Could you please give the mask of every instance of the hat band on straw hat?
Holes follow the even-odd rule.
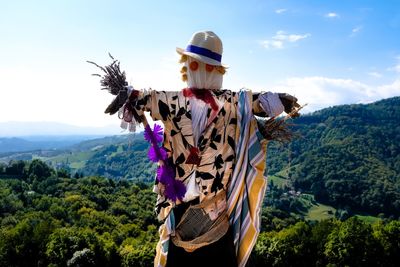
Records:
[[[200,55],[210,58],[219,62],[221,62],[222,55],[221,55],[210,50],[205,48],[193,45],[188,45],[186,48],[185,52],[191,52]]]

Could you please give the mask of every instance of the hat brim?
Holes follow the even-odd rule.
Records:
[[[222,66],[226,68],[229,67],[225,65],[218,61],[205,56],[204,56],[190,52],[188,52],[181,48],[177,47],[176,50],[177,53],[181,55],[186,55],[196,59],[206,64],[217,66]]]

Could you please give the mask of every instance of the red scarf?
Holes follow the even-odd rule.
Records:
[[[183,89],[183,95],[186,97],[194,97],[201,100],[210,105],[213,111],[212,112],[208,123],[216,116],[219,109],[219,107],[213,95],[209,89],[184,88],[186,89]],[[192,164],[199,165],[201,161],[201,157],[199,157],[199,149],[196,147],[191,147],[190,149],[190,153],[185,163],[188,164]]]
[[[209,89],[202,89],[190,88],[186,88],[184,89],[183,90],[183,95],[186,97],[194,97],[201,100],[210,105],[213,110],[215,111],[219,109],[219,107],[216,101],[215,100],[213,95]]]

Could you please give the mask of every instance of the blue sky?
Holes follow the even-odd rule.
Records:
[[[57,121],[76,125],[99,126],[117,123],[117,118],[107,116],[102,112],[113,96],[99,90],[98,79],[89,75],[98,71],[84,61],[91,60],[103,65],[109,63],[108,52],[121,61],[121,67],[126,70],[129,82],[136,88],[148,88],[171,90],[179,90],[185,86],[180,80],[178,58],[175,52],[176,47],[185,47],[192,34],[200,30],[212,30],[220,36],[224,45],[223,62],[231,67],[224,78],[224,87],[235,90],[245,87],[258,91],[288,92],[298,97],[301,103],[308,104],[306,112],[334,105],[353,103],[365,103],[388,97],[400,95],[400,1],[278,1],[120,1],[4,1],[0,0],[0,121]]]

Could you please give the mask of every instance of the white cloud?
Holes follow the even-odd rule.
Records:
[[[325,17],[330,18],[339,18],[340,17],[339,14],[332,12],[328,12],[330,13],[325,14]]]
[[[276,12],[274,13],[281,14],[287,11],[287,9],[278,9],[274,11]]]
[[[307,104],[305,112],[315,111],[323,108],[336,105],[358,103],[367,103],[381,99],[396,96],[400,96],[400,79],[395,80],[393,83],[376,86],[371,86],[356,80],[332,78],[316,76],[310,77],[297,77],[288,79],[274,88],[274,91],[281,92],[286,92],[296,96],[301,104]]]
[[[287,34],[287,33],[283,31],[279,31],[270,39],[262,41],[262,44],[265,48],[270,49],[270,48],[281,49],[285,47],[285,43],[294,43],[303,39],[307,38],[311,36],[312,35],[308,33],[304,34]]]
[[[386,98],[394,96],[400,96],[400,79],[398,79],[391,83],[392,84],[378,86],[377,89],[382,97],[385,98]]]
[[[369,72],[368,75],[375,78],[381,78],[382,76],[383,75],[377,72]]]
[[[282,41],[274,40],[266,40],[262,42],[263,46],[268,49],[272,48],[281,49],[283,48],[283,43]]]

